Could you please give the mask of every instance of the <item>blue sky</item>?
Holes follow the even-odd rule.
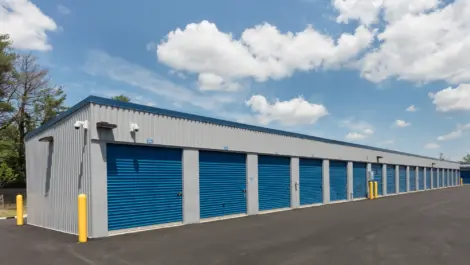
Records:
[[[53,81],[64,86],[68,96],[67,104],[72,105],[91,94],[108,97],[120,94],[128,95],[138,103],[340,140],[437,157],[441,151],[448,158],[457,160],[470,151],[470,62],[463,58],[470,58],[470,0],[443,1],[435,0],[341,0],[207,1],[141,1],[132,4],[122,1],[0,0],[0,33],[10,33],[15,48],[20,52],[32,51],[49,70]]]

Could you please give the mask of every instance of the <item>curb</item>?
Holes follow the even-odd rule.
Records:
[[[18,217],[16,216],[12,217],[0,217],[0,220],[15,219]],[[27,216],[28,215],[24,215],[23,218],[26,218]]]

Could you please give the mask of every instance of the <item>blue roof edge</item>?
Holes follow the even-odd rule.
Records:
[[[273,134],[298,138],[346,146],[384,152],[404,155],[447,162],[458,163],[457,161],[441,160],[437,158],[419,155],[387,149],[364,145],[352,143],[329,139],[297,133],[268,128],[252,125],[245,124],[214,118],[164,109],[115,100],[91,95],[57,116],[43,125],[27,134],[24,140],[29,140],[29,139],[53,126],[57,123],[73,114],[85,106],[92,103],[108,106],[146,112],[178,118],[208,123],[236,128],[249,130]]]

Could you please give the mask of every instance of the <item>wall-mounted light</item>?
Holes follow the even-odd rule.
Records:
[[[384,158],[382,156],[378,156],[376,157],[377,159],[377,163],[381,162],[380,161],[380,159]]]
[[[436,164],[436,163],[433,162],[431,166],[432,166],[433,169]]]
[[[86,120],[84,121],[76,121],[74,124],[74,128],[78,130],[79,129],[82,127],[83,128],[86,130],[88,129],[88,121]]]
[[[134,123],[133,122],[130,126],[130,131],[133,132],[137,132],[139,131],[139,127],[138,124]]]

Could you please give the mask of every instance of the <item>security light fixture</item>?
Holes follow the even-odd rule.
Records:
[[[132,123],[130,126],[130,131],[133,132],[137,132],[139,131],[139,127],[138,124]]]
[[[84,121],[76,121],[74,124],[74,128],[78,130],[79,128],[80,130],[80,127],[84,128],[86,131],[88,128],[88,121],[86,120]]]

